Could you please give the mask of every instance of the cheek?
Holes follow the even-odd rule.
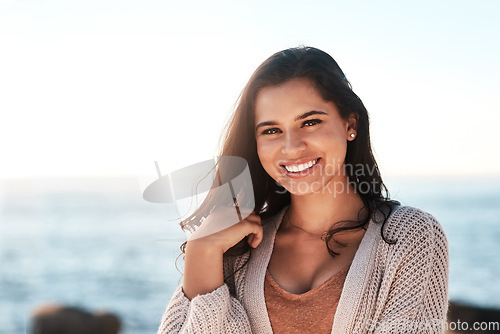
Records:
[[[338,167],[343,164],[344,164],[347,151],[347,145],[345,141],[337,140],[338,141],[331,142],[329,152],[330,150],[330,163]]]
[[[336,157],[341,157],[339,156],[345,157],[345,155],[347,147],[347,141],[343,138],[335,137],[337,138],[330,138],[330,140],[324,140],[325,148],[328,147],[328,152],[332,155]]]
[[[263,167],[269,174],[273,166],[274,166],[276,153],[279,151],[279,145],[271,141],[257,140],[257,152],[261,163]]]
[[[313,142],[317,145],[316,149],[324,153],[329,161],[327,162],[336,164],[344,162],[347,150],[347,141],[342,133],[334,132],[335,133],[330,132],[326,133],[318,134],[318,135]]]

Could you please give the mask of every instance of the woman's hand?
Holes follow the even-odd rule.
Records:
[[[230,248],[235,245],[248,235],[248,244],[254,248],[258,246],[262,240],[263,236],[263,231],[260,217],[253,212],[248,215],[248,211],[242,210],[241,215],[246,218],[239,221],[235,208],[219,208],[207,217],[196,231],[188,240],[185,252],[185,260],[183,284],[183,291],[187,298],[191,299],[198,295],[206,294],[213,291],[224,284],[223,273],[223,254]]]
[[[216,248],[224,253],[247,236],[249,245],[254,248],[258,246],[262,240],[263,234],[261,223],[261,218],[252,211],[244,208],[240,208],[240,215],[245,218],[240,221],[237,211],[234,207],[219,208],[212,213],[205,219],[201,225],[191,236],[188,240],[187,247],[195,245],[205,248],[205,247]]]

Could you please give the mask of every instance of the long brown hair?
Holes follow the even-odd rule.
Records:
[[[329,247],[329,242],[336,233],[345,230],[365,228],[370,219],[385,222],[393,206],[400,203],[389,200],[389,194],[382,180],[378,166],[373,155],[370,142],[368,113],[360,98],[354,93],[350,84],[335,60],[325,52],[313,47],[295,47],[275,53],[260,65],[252,75],[239,97],[234,113],[226,128],[222,141],[220,156],[239,156],[247,161],[252,179],[253,191],[255,203],[255,212],[263,218],[274,215],[290,203],[290,194],[268,175],[261,164],[257,152],[255,133],[255,103],[258,92],[265,87],[279,85],[296,78],[307,78],[316,88],[324,100],[335,103],[343,120],[354,115],[357,120],[357,134],[355,140],[348,141],[345,162],[347,176],[355,191],[359,193],[364,203],[363,214],[364,219],[359,219],[355,224],[330,230],[325,243],[331,255],[338,255]],[[200,208],[180,225],[184,228],[188,222],[206,217],[210,209],[210,195]],[[228,251],[228,255],[245,253],[250,247],[243,241]],[[226,170],[228,166],[218,165],[221,174],[231,177],[231,173]],[[395,242],[385,239],[381,231],[384,240],[389,243]],[[383,215],[375,215],[378,211]]]

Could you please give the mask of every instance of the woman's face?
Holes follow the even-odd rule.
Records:
[[[348,140],[352,140],[350,134],[355,132],[355,119],[344,120],[340,117],[337,107],[333,102],[325,101],[314,86],[306,79],[294,79],[278,86],[271,86],[261,89],[256,97],[255,125],[258,156],[263,167],[270,176],[292,194],[301,195],[320,192],[332,192],[339,191],[340,184],[336,184],[335,180],[345,181],[343,174],[343,166],[346,154]],[[346,182],[341,182],[342,188]]]

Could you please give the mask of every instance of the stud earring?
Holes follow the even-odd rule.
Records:
[[[354,138],[355,136],[354,132],[353,134],[352,132],[350,135],[351,138]]]

